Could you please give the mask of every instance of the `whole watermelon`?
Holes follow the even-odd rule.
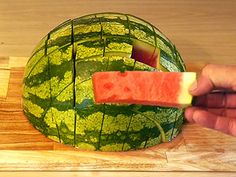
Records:
[[[169,71],[185,71],[185,67],[181,58],[174,45],[156,28],[151,24],[141,19],[131,15],[116,13],[99,13],[85,16],[67,21],[58,26],[47,34],[36,47],[25,68],[23,98],[23,109],[30,122],[47,137],[56,141],[83,149],[89,150],[110,151],[124,151],[150,147],[159,143],[172,140],[180,131],[183,120],[183,110],[174,108],[166,108],[154,106],[130,105],[94,104],[93,91],[91,77],[94,72],[105,71],[144,70],[153,71],[158,69]],[[155,68],[143,62],[139,62],[132,57],[133,44],[138,41],[139,45],[150,46],[159,51],[158,56],[160,63],[159,68]]]

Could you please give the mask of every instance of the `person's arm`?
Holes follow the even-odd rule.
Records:
[[[187,108],[185,112],[185,116],[188,121],[221,131],[222,132],[236,136],[236,66],[216,65],[210,64],[203,68],[202,72],[198,78],[196,83],[193,84],[189,91],[193,96],[196,96],[196,101],[195,106]]]

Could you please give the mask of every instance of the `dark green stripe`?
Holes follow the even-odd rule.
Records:
[[[32,103],[37,105],[41,107],[41,108],[45,110],[46,109],[48,108],[50,103],[50,99],[42,99],[35,95],[29,93],[29,97],[27,98],[23,98],[23,100],[27,100],[32,102]]]
[[[47,41],[46,39],[45,49],[44,53],[46,54],[47,52],[48,54],[46,55],[50,55],[49,56],[55,52],[58,52],[58,50],[62,50],[63,53],[63,49],[67,47],[69,47],[69,45],[67,44],[56,49],[52,51],[51,51],[48,53],[47,46]],[[34,67],[33,65],[27,76],[25,76],[24,80],[28,77],[30,77],[30,75],[33,70],[42,59],[45,59],[45,55],[43,57],[42,55],[39,59],[38,57],[38,61],[34,64]],[[28,60],[31,60],[34,56],[36,54],[32,55],[30,59]],[[28,65],[27,67],[29,67]]]
[[[63,80],[66,72],[71,71],[71,62],[66,61],[59,65],[51,65],[51,77],[44,78],[48,75],[44,74],[47,73],[47,67],[44,68],[43,72],[37,74],[33,76],[25,78],[25,80],[24,81],[26,86],[30,87],[39,86],[39,85],[45,83],[43,82],[48,81],[53,77],[58,77],[59,80]]]
[[[176,61],[182,72],[185,71],[186,71],[186,67],[184,62],[183,61],[183,60],[179,53],[176,49],[174,45],[174,50],[176,54],[176,57],[177,55]]]
[[[176,61],[173,57],[168,54],[163,50],[160,50],[160,57],[168,61],[169,62],[174,63],[172,64],[176,65]],[[177,67],[178,67],[178,66],[177,65]]]
[[[24,109],[24,113],[28,118],[29,120],[35,128],[36,128],[45,135],[48,135],[49,133],[49,128],[47,124],[43,121],[43,119],[35,117],[34,115],[29,112],[25,110]]]
[[[78,45],[82,45],[89,48],[103,48],[104,46],[104,41],[102,40],[99,40],[95,41],[89,41],[81,43]],[[99,34],[100,36],[100,31]]]
[[[124,147],[125,143],[129,142],[126,140],[128,140],[129,130],[133,117],[133,115],[131,115],[130,118],[129,122],[127,126],[126,135],[124,140],[123,141],[122,152],[124,149]]]
[[[75,21],[73,22],[76,29],[77,24],[78,25],[90,25],[95,23],[99,23],[99,19],[94,16],[97,14],[90,14],[92,15],[87,15],[82,17],[76,18],[72,21]],[[87,16],[91,16],[91,18],[86,18],[84,17],[89,17]]]
[[[50,99],[43,99],[37,96],[30,93],[29,92],[29,96],[28,98],[24,98],[25,100],[29,100],[30,101],[34,104],[38,105],[39,106],[43,109],[45,110],[49,109],[50,105],[50,101],[51,101]],[[52,107],[53,105],[56,109],[57,108],[62,111],[66,111],[70,106],[69,107],[65,105],[71,105],[71,101],[67,101],[61,102],[57,100],[56,101],[56,97],[60,95],[62,92],[63,94],[64,89],[68,87],[67,85],[66,87],[59,92],[57,96],[53,97],[52,97]]]
[[[60,125],[58,125],[58,128],[60,132],[60,137],[64,144],[67,144],[74,145],[74,138],[69,138],[69,136],[72,137],[74,136],[74,132],[69,130],[68,126],[62,121]]]
[[[166,41],[164,38],[159,35],[155,33],[156,37],[160,39],[172,52],[174,51],[173,46],[170,42]]]
[[[130,28],[131,30],[138,29],[144,32],[146,32],[144,33],[148,36],[154,36],[154,31],[151,30],[151,29],[144,25],[143,24],[132,21],[130,21]]]
[[[50,50],[50,48],[57,46],[60,48],[60,47],[70,44],[71,40],[71,36],[69,35],[67,36],[61,36],[53,40],[52,39],[48,40],[51,42],[48,44],[48,50]],[[54,48],[53,50],[55,50]]]
[[[183,114],[178,115],[178,112],[176,112],[176,115],[175,120],[173,126],[173,128],[170,138],[171,141],[176,135],[174,133],[174,128],[180,129],[183,122],[183,116],[184,118]]]
[[[74,35],[75,41],[77,43],[82,43],[79,41],[88,42],[94,41],[98,39],[97,37],[100,36],[100,32],[91,32],[87,33],[78,33]]]
[[[129,35],[125,35],[114,37],[114,35],[112,36],[106,36],[107,41],[106,46],[107,48],[109,44],[114,42],[117,43],[124,43],[128,44],[133,45],[133,41],[134,41],[132,38],[131,39]],[[120,52],[122,52],[121,50]]]
[[[65,21],[60,24],[50,31],[51,34],[55,33],[59,30],[62,30],[60,29],[67,27],[65,26],[69,26],[71,23],[71,19],[69,19]]]

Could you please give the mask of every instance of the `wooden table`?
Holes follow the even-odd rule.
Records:
[[[19,1],[7,0],[9,1],[0,0],[0,172],[0,176],[81,176],[142,176],[147,177],[160,175],[161,176],[236,176],[236,138],[208,129],[195,125],[188,124],[184,125],[182,133],[171,143],[163,144],[144,150],[119,153],[107,153],[82,151],[53,142],[45,137],[31,126],[22,112],[21,102],[23,70],[30,53],[39,40],[52,28],[68,18],[74,18],[85,14],[104,11],[115,11],[133,14],[149,21],[159,28],[175,43],[186,63],[189,70],[196,71],[207,63],[236,64],[236,10],[236,1],[232,0],[225,1],[215,0],[196,1],[192,0],[187,1],[181,0],[160,1],[155,0],[137,1],[122,1],[118,0],[110,1],[80,1],[76,0],[68,1],[48,1],[44,0],[38,1],[23,0]]]

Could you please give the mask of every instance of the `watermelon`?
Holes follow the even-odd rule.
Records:
[[[122,72],[115,71],[111,72],[98,72],[94,74],[92,78],[93,82],[95,102],[98,103],[122,103],[131,104],[154,105],[170,107],[176,107],[178,108],[190,106],[192,101],[192,96],[189,94],[188,89],[193,83],[196,79],[196,73],[192,72],[161,72],[139,71],[130,71]]]
[[[148,22],[134,16],[126,14],[114,13],[97,13],[66,21],[53,29],[40,41],[33,51],[25,68],[23,87],[23,109],[25,114],[32,125],[50,139],[68,145],[87,150],[108,151],[125,151],[146,148],[163,142],[172,140],[180,132],[183,119],[183,109],[134,104],[127,105],[113,104],[96,104],[94,98],[92,80],[92,76],[95,72],[114,71],[157,71],[157,70],[177,72],[182,72],[186,70],[182,59],[175,47],[158,29]],[[143,53],[145,53],[142,58],[137,57]]]

